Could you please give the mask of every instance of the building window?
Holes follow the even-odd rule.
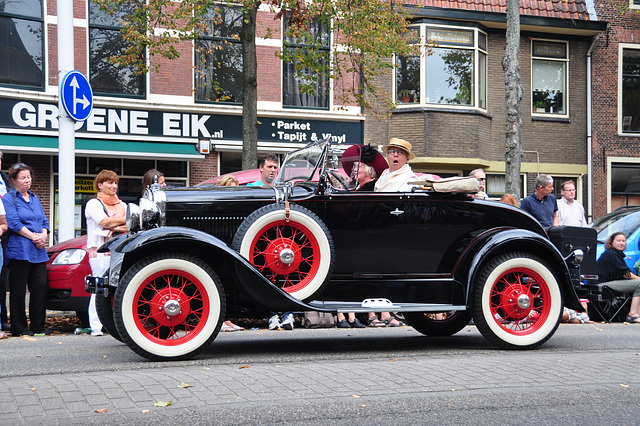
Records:
[[[283,61],[283,106],[288,107],[295,107],[325,109],[329,109],[329,102],[330,88],[328,76],[324,74],[318,74],[311,69],[298,62],[291,62]],[[320,62],[322,67],[326,67],[329,62],[330,46],[330,34],[328,26],[318,20],[314,20],[311,24],[311,32],[313,40],[285,36],[283,47],[286,51],[284,56],[295,57],[297,51],[305,51],[312,49],[316,54],[314,59]],[[284,32],[288,29],[287,19],[284,19]]]
[[[13,86],[23,88],[44,89],[44,40],[43,36],[44,28],[42,0],[28,0],[16,1],[0,0],[0,85]]]
[[[532,108],[533,114],[544,114],[567,115],[567,89],[568,63],[568,44],[564,42],[554,42],[533,40],[532,43]]]
[[[421,54],[416,56],[396,56],[396,77],[395,94],[399,106],[422,104],[470,107],[486,109],[486,75],[487,53],[487,35],[477,29],[465,29],[434,27],[424,24],[410,27],[415,33],[415,43],[420,46]]]
[[[640,0],[630,0],[630,4],[629,5],[631,9],[640,9]]]
[[[621,86],[621,128],[623,133],[636,133],[640,132],[640,49],[636,49],[622,48]]]
[[[242,26],[242,8],[218,6],[210,8],[207,24],[203,26],[202,33],[195,43],[195,91],[196,101],[242,103],[242,81],[243,69],[242,46],[240,39],[240,33]]]
[[[89,9],[89,78],[94,93],[98,95],[121,95],[131,97],[145,97],[145,75],[135,73],[135,66],[125,66],[112,62],[110,58],[123,55],[128,45],[121,33],[123,19],[136,4],[124,5],[113,15],[100,10],[99,4],[90,1]],[[145,57],[141,56],[139,62],[143,61]]]
[[[640,202],[640,164],[636,163],[611,163],[611,211],[619,207],[630,205],[638,205]]]

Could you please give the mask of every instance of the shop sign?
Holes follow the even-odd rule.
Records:
[[[94,180],[92,179],[88,179],[76,178],[75,181],[75,192],[78,193],[94,193],[96,192],[94,186]]]
[[[183,139],[205,139],[220,140],[242,140],[242,117],[234,115],[185,113],[170,111],[94,107],[88,118],[75,124],[77,137],[98,137],[102,135],[108,135],[110,139],[135,140],[153,139],[155,141]],[[292,118],[259,117],[258,140],[268,142],[298,143],[305,144],[316,138],[320,139],[326,136],[331,136],[334,142],[352,144],[363,143],[362,121],[311,120]],[[7,129],[20,129],[23,134],[30,131],[42,135],[43,131],[57,136],[59,111],[56,104],[8,98],[0,98],[0,127],[5,133]]]

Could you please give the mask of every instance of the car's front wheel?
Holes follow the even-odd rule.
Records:
[[[137,353],[151,360],[170,360],[189,359],[206,349],[217,335],[221,325],[225,309],[225,293],[219,279],[211,267],[195,256],[178,253],[165,253],[144,258],[133,265],[123,276],[116,293],[113,307],[116,326],[125,343]]]
[[[428,336],[437,337],[450,336],[462,330],[471,320],[471,312],[467,311],[450,311],[446,312],[433,313],[413,312],[405,312],[404,316],[408,324],[417,331]]]
[[[528,253],[510,253],[497,256],[489,261],[480,273],[476,288],[473,312],[475,324],[479,330],[487,339],[501,348],[510,349],[533,349],[543,344],[553,335],[559,324],[563,307],[561,291],[553,272],[542,260]]]

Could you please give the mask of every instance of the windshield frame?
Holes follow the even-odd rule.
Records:
[[[275,183],[284,184],[291,181],[302,181],[307,182],[312,180],[319,168],[323,172],[326,167],[326,154],[329,143],[327,139],[319,141],[313,142],[300,149],[288,153],[283,161]]]

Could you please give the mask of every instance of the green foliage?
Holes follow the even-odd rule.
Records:
[[[411,45],[411,34],[407,30],[410,16],[400,5],[388,0],[349,0],[337,2],[333,0],[317,0],[309,3],[299,0],[265,0],[264,4],[268,5],[288,22],[285,46],[297,47],[292,49],[284,49],[276,54],[284,61],[295,64],[295,69],[304,83],[300,90],[312,93],[319,75],[327,76],[342,88],[337,91],[340,102],[346,104],[355,103],[363,107],[369,106],[368,98],[363,93],[367,92],[382,100],[389,107],[395,106],[392,98],[375,84],[376,78],[391,71],[396,65],[391,60],[394,54],[407,55],[417,55],[417,49]],[[183,0],[179,2],[168,0],[92,0],[104,10],[112,14],[123,8],[130,10],[124,19],[122,34],[129,44],[125,51],[110,59],[125,66],[135,66],[138,73],[149,72],[148,62],[143,60],[145,49],[149,57],[160,56],[167,59],[177,59],[180,55],[175,44],[182,40],[196,40],[223,22],[221,16],[210,12],[221,3],[210,0]],[[332,50],[327,50],[328,42],[311,22],[318,22],[333,30]],[[254,0],[241,0],[236,2],[226,1],[228,6],[240,6],[245,10],[255,10],[264,2]],[[216,82],[210,82],[211,86],[220,87]],[[272,37],[272,32],[268,30],[267,37]]]

